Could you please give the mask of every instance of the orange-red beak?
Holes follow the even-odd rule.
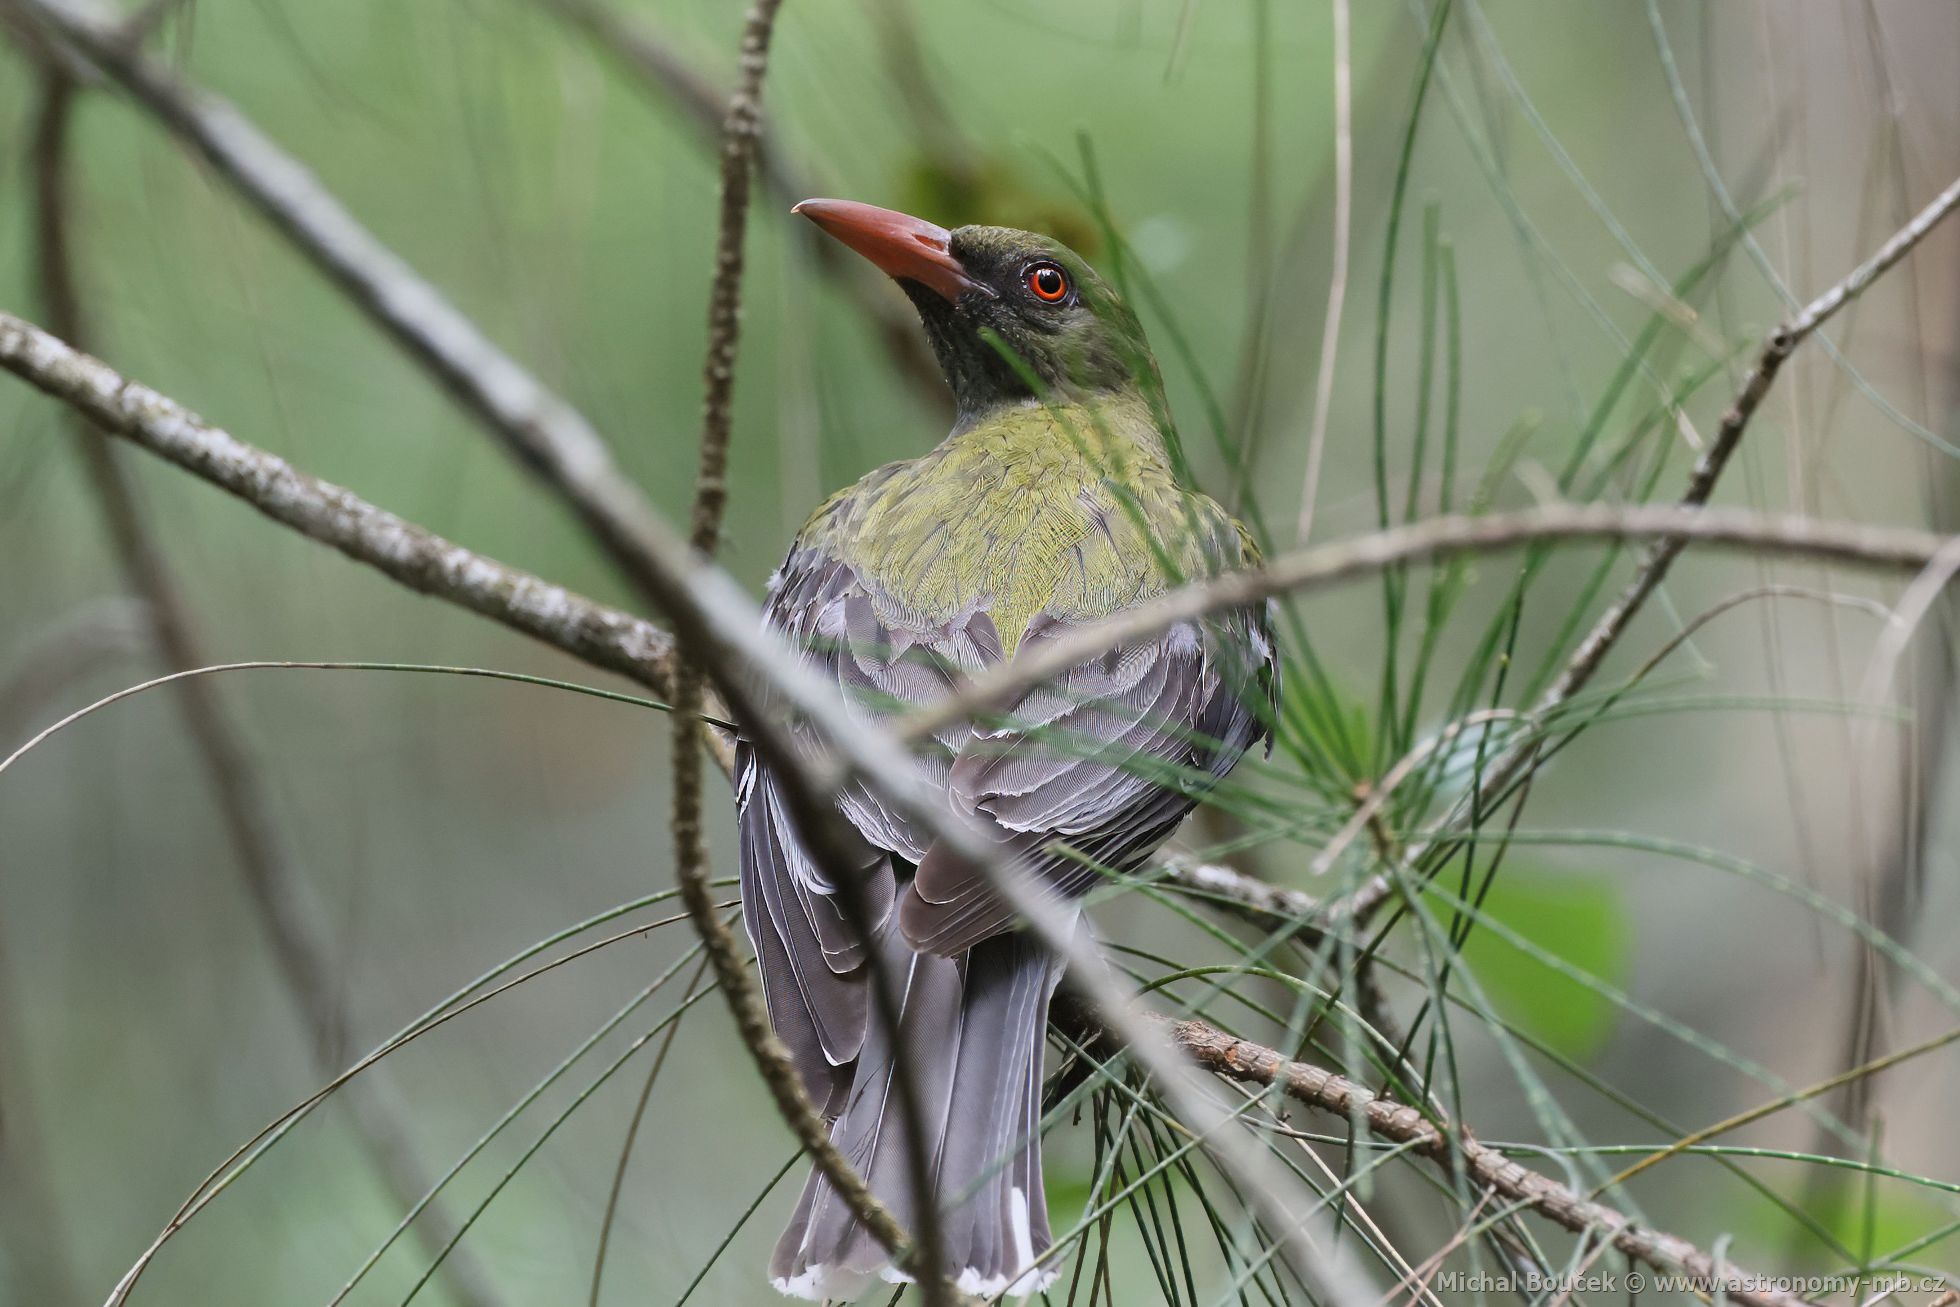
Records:
[[[992,298],[994,290],[969,276],[950,250],[950,235],[945,229],[905,214],[857,202],[831,199],[808,199],[794,206],[791,212],[804,216],[895,279],[913,280],[953,302],[965,293],[976,292]]]

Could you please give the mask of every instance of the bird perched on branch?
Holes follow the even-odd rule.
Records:
[[[794,209],[893,277],[915,306],[956,401],[953,431],[926,455],[880,468],[821,506],[799,533],[771,585],[766,620],[868,720],[883,720],[951,694],[964,677],[1183,583],[1257,561],[1249,535],[1215,501],[1176,483],[1159,378],[1139,321],[1111,286],[1070,249],[1037,234],[977,225],[950,232],[905,214],[838,200],[807,200]],[[1054,1278],[1039,1149],[1044,1029],[1061,961],[1017,927],[1014,910],[984,871],[941,847],[855,782],[839,799],[851,856],[818,865],[769,766],[741,747],[738,786],[742,898],[772,1020],[843,1151],[907,1231],[918,1231],[923,1204],[935,1205],[945,1272],[967,1293],[1028,1295]],[[1236,612],[1114,649],[1025,695],[1002,714],[944,729],[920,762],[953,809],[990,831],[1038,884],[1064,904],[1149,857],[1250,745],[1271,736],[1276,674],[1264,609]],[[853,1299],[879,1279],[905,1278],[819,1172],[812,1174],[771,1262],[776,1288],[803,1299]],[[916,1191],[895,1070],[916,1086],[929,1192]],[[882,968],[901,1007],[896,1031],[881,1019],[870,989],[872,968]]]

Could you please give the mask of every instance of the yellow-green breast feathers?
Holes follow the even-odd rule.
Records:
[[[847,565],[863,580],[887,623],[915,630],[985,610],[999,635],[1004,656],[1011,657],[1031,619],[1040,612],[1069,622],[1095,620],[1188,580],[1254,562],[1244,530],[1212,500],[1175,484],[1148,407],[1133,393],[1095,405],[1017,407],[951,437],[925,456],[878,469],[822,506],[799,535],[797,549],[816,549]]]

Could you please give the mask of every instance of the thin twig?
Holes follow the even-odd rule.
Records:
[[[1674,1235],[1640,1226],[1622,1213],[1585,1197],[1558,1180],[1531,1170],[1475,1140],[1464,1129],[1444,1130],[1415,1108],[1374,1094],[1365,1086],[1312,1064],[1288,1060],[1272,1049],[1230,1035],[1202,1021],[1152,1017],[1169,1032],[1172,1042],[1202,1067],[1229,1080],[1279,1089],[1290,1098],[1348,1121],[1365,1120],[1369,1133],[1449,1167],[1457,1163],[1476,1188],[1495,1193],[1579,1235],[1606,1239],[1623,1254],[1653,1268],[1690,1277],[1708,1289],[1725,1284],[1727,1301],[1747,1307],[1806,1307],[1804,1298],[1776,1287],[1773,1279],[1752,1275]]]
[[[1706,450],[1694,470],[1679,503],[1684,506],[1704,505],[1782,367],[1797,347],[1916,247],[1960,202],[1960,183],[1958,179],[1851,273],[1769,334]],[[1540,713],[1563,702],[1585,686],[1647,599],[1660,584],[1687,541],[1665,537],[1652,543],[1632,582],[1590,632],[1539,706]]]
[[[1366,921],[1393,893],[1393,882],[1385,875],[1374,875],[1342,894],[1323,898],[1268,882],[1223,865],[1172,857],[1166,860],[1160,882],[1189,896],[1218,904],[1278,937],[1277,944],[1297,937],[1310,948],[1328,935]]]
[[[1347,821],[1316,855],[1308,868],[1308,877],[1324,875],[1341,855],[1375,820],[1382,807],[1413,770],[1438,750],[1447,749],[1465,729],[1485,723],[1521,720],[1522,714],[1510,709],[1489,709],[1473,712],[1450,722],[1444,730],[1423,740],[1407,752],[1376,782],[1369,786]]]
[[[916,1272],[929,1307],[946,1302],[951,1291],[940,1274],[936,1216],[930,1201],[920,1204],[921,1238],[914,1244],[834,1142],[788,1053],[774,1035],[761,993],[749,976],[732,933],[712,907],[710,862],[704,834],[700,747],[704,681],[698,662],[683,656],[674,673],[671,826],[677,884],[750,1055],[792,1131],[859,1221],[895,1258]],[[755,0],[743,24],[737,85],[729,99],[720,134],[721,198],[703,377],[705,394],[689,543],[704,559],[715,553],[726,502],[734,377],[740,339],[740,303],[748,212],[760,133],[761,99],[771,37],[781,0]],[[930,1160],[920,1135],[920,1118],[909,1072],[899,1076],[919,1193],[928,1193]],[[880,1012],[897,1033],[898,1009],[886,976],[872,961]],[[840,889],[854,890],[844,863],[838,862]]]
[[[181,79],[163,62],[123,39],[117,16],[94,0],[12,0],[123,90],[154,119],[206,160],[217,174],[518,458],[563,499],[631,581],[658,604],[658,584],[646,561],[663,550],[659,520],[645,496],[617,465],[606,443],[583,416],[496,345],[436,288],[375,236],[299,161],[286,153],[227,100]]]
[[[637,681],[664,699],[671,695],[672,638],[648,621],[594,602],[540,578],[464,548],[300,470],[275,455],[243,443],[162,396],[19,319],[0,312],[0,348],[6,368],[79,410],[101,429],[139,445],[247,502],[266,516],[379,571],[415,592],[432,594],[540,640],[590,664]]]
[[[898,733],[904,742],[922,741],[953,723],[1003,708],[1030,690],[1090,658],[1224,611],[1250,607],[1279,596],[1322,587],[1401,564],[1504,550],[1536,542],[1600,542],[1671,538],[1891,570],[1922,568],[1951,537],[1928,532],[1735,509],[1591,503],[1559,504],[1477,517],[1446,515],[1284,554],[1259,567],[1232,572],[1174,589],[1154,600],[1083,626],[968,680],[960,691],[906,716]]]
[[[692,546],[706,557],[714,555],[726,500],[734,370],[738,350],[745,235],[757,152],[761,137],[760,104],[769,38],[781,0],[755,0],[745,25],[736,83],[721,130],[721,198],[715,276],[711,290],[704,381],[706,394],[690,535]],[[894,1064],[909,1181],[920,1198],[912,1240],[886,1248],[919,1283],[925,1307],[941,1307],[965,1296],[945,1280],[940,1216],[934,1196],[934,1153],[927,1139],[916,1071],[910,1064]],[[812,850],[831,855],[820,858],[838,892],[835,900],[867,949],[866,961],[874,1004],[895,1049],[900,1046],[901,1009],[892,978],[873,942],[873,927],[856,877],[859,864],[835,837],[838,817],[823,813],[818,832],[803,831]],[[675,770],[674,794],[677,873],[698,878],[706,898],[707,860],[700,836],[699,756]],[[900,1228],[833,1143],[816,1158],[827,1178],[845,1177],[836,1187],[863,1224],[882,1216],[894,1232]],[[676,756],[693,753],[689,738],[702,733],[693,716],[701,689],[699,669],[684,659],[676,676]],[[763,1075],[787,1075],[797,1109],[810,1119],[793,1123],[799,1136],[827,1129],[791,1066],[774,1066],[752,1047]],[[754,985],[740,996],[723,984],[732,1004],[739,999],[766,1023],[766,1009]],[[728,961],[740,964],[731,947]]]
[[[761,99],[770,39],[781,0],[755,0],[745,20],[739,55],[737,84],[729,99],[720,130],[720,200],[715,260],[708,315],[708,343],[703,371],[705,397],[689,537],[694,548],[707,557],[715,554],[728,493],[727,468],[731,435],[734,370],[740,342],[741,287],[745,268],[745,245],[754,174],[761,136]]]
[[[676,108],[706,146],[718,148],[726,97],[718,85],[640,16],[600,0],[536,0],[629,73],[652,98]],[[797,233],[818,269],[868,323],[896,373],[935,410],[950,409],[950,393],[936,361],[924,346],[915,315],[882,277],[875,278],[837,243],[813,231]],[[758,144],[756,169],[771,202],[785,210],[804,198],[834,193],[822,178],[804,173],[786,157],[782,145],[765,131]]]
[[[309,887],[279,838],[256,764],[213,682],[192,676],[171,685],[191,746],[202,765],[251,908],[258,920],[283,985],[305,1029],[316,1071],[330,1075],[339,1065],[348,1032],[331,948]],[[117,565],[129,589],[146,605],[153,651],[166,670],[193,668],[207,663],[162,545],[144,517],[116,448],[72,408],[67,413]],[[49,62],[30,156],[35,187],[35,259],[43,305],[56,332],[79,344],[89,338],[70,240],[74,230],[69,138],[77,87],[59,65]],[[412,1204],[428,1185],[414,1149],[414,1133],[385,1084],[376,1081],[349,1097],[352,1123],[370,1162],[398,1202]],[[445,1277],[461,1301],[481,1307],[501,1301],[479,1258],[468,1254],[450,1261]],[[445,1208],[432,1205],[416,1235],[432,1252],[445,1246],[457,1227]]]

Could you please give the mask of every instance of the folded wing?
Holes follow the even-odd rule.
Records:
[[[951,725],[921,754],[920,765],[957,810],[976,820],[1061,900],[1081,896],[1108,870],[1128,871],[1166,840],[1208,787],[1269,731],[1273,665],[1264,611],[1227,614],[1208,624],[1187,624],[1080,665],[985,723]],[[848,1066],[864,1046],[867,1013],[866,942],[851,927],[834,885],[803,846],[769,770],[744,748],[738,789],[745,920],[757,954],[772,1019],[819,1102],[832,1102],[849,1087]],[[811,669],[833,682],[862,721],[879,724],[953,693],[966,676],[1002,660],[1002,643],[989,614],[976,608],[948,620],[931,620],[869,586],[853,568],[815,547],[793,551],[772,589],[766,617]],[[853,783],[839,805],[862,842],[853,869],[875,938],[896,922],[913,949],[951,957],[1012,926],[1015,915],[982,871],[938,848],[867,788]],[[1018,647],[1031,652],[1068,633],[1072,623],[1044,613],[1031,622]],[[901,864],[916,866],[916,876],[900,890]]]

